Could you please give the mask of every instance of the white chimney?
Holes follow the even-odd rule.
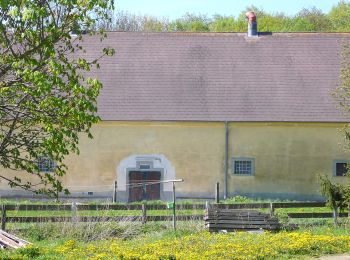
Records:
[[[248,37],[257,37],[258,35],[257,25],[256,16],[254,12],[252,11],[250,11],[246,13],[246,17],[248,20]]]

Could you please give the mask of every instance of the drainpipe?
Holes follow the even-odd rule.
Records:
[[[228,193],[228,183],[227,185],[228,179],[228,156],[229,148],[229,134],[228,123],[229,122],[225,121],[225,152],[224,169],[224,199],[227,199]]]

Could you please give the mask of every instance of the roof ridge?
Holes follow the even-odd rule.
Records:
[[[111,33],[130,34],[161,34],[166,35],[164,34],[181,35],[185,34],[192,35],[214,35],[218,34],[227,35],[245,35],[248,33],[244,32],[188,32],[184,31],[170,32],[163,32],[141,31],[125,31],[109,30],[105,32],[107,33]],[[268,31],[264,32],[259,32],[259,35],[288,35],[292,34],[295,35],[329,35],[350,35],[350,32],[271,32]]]

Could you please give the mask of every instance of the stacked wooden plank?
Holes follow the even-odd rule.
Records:
[[[229,209],[207,209],[204,217],[206,228],[208,228],[210,232],[218,232],[222,230],[229,232],[237,231],[242,230],[269,230],[274,231],[279,229],[279,223],[277,217],[264,213],[257,211],[251,210]]]
[[[0,230],[0,248],[19,249],[17,248],[23,247],[27,245],[32,244],[28,242],[13,235],[6,232],[2,230]]]

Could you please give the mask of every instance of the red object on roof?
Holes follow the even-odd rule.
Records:
[[[246,16],[249,22],[251,23],[252,22],[256,22],[256,14],[252,11],[250,11],[246,13]]]

